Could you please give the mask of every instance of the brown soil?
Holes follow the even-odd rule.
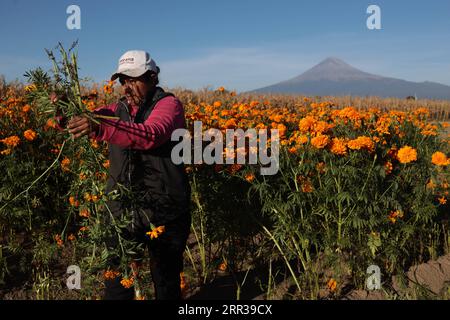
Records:
[[[380,300],[396,298],[423,299],[421,298],[436,299],[450,299],[450,253],[435,260],[411,267],[405,275],[403,282],[401,276],[396,276],[392,277],[392,290],[377,290],[373,291],[359,290],[355,290],[349,293],[345,298],[351,300]]]

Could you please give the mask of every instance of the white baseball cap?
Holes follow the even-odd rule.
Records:
[[[121,56],[118,63],[118,68],[116,72],[112,75],[111,80],[113,81],[121,75],[125,75],[131,77],[138,77],[142,75],[146,72],[150,70],[158,74],[159,69],[156,65],[155,61],[150,57],[149,53],[141,50],[132,50],[128,51]]]

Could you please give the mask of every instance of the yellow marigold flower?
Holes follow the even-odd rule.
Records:
[[[154,228],[150,231],[145,234],[151,237],[150,238],[150,239],[154,239],[158,238],[160,234],[162,234],[165,230],[165,226],[159,226],[155,228]]]
[[[126,288],[131,288],[133,286],[134,282],[134,278],[123,278],[120,282],[123,287]]]
[[[443,152],[437,151],[439,152],[435,152],[432,156],[432,163],[439,166],[445,166],[450,164],[450,160],[447,157]]]
[[[5,138],[1,140],[0,141],[1,142],[2,142],[7,146],[11,148],[16,147],[20,142],[20,138],[18,136],[14,135],[15,136],[12,136]]]
[[[91,194],[86,192],[84,195],[84,197],[85,201],[89,202],[92,201],[92,196]]]
[[[447,203],[447,201],[445,197],[444,196],[438,199],[439,201],[439,203],[443,205]]]
[[[337,138],[333,138],[330,150],[331,150],[331,152],[337,155],[346,155],[347,153],[347,147],[345,141],[342,139]]]
[[[26,92],[31,92],[36,90],[37,89],[35,84],[31,84],[31,85],[24,86],[26,87],[24,88]]]
[[[406,164],[417,160],[417,151],[413,148],[409,146],[404,146],[398,151],[397,155],[397,159],[398,159],[400,163]]]
[[[328,287],[330,291],[334,292],[336,290],[337,286],[337,281],[335,279],[331,278],[327,283],[327,287]]]
[[[320,135],[311,139],[311,143],[315,148],[320,149],[325,148],[328,143],[329,139],[328,136],[324,135]]]

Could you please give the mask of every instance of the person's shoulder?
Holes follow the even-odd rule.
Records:
[[[179,98],[172,94],[168,94],[158,102],[158,104],[163,105],[170,105],[176,107],[182,107],[182,103]]]

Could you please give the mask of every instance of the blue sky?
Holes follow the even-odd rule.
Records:
[[[358,68],[372,73],[414,81],[433,81],[450,85],[450,1],[434,0],[423,1],[399,0],[393,1],[365,0],[266,1],[246,0],[130,1],[1,0],[0,5],[0,72],[9,80],[23,80],[22,73],[39,65],[46,69],[51,68],[43,48],[54,48],[59,41],[68,46],[75,40],[79,40],[78,52],[82,76],[88,76],[97,81],[107,80],[115,69],[119,56],[128,49],[142,49],[149,52],[161,68],[161,84],[171,87],[179,86],[194,89],[210,86],[215,87],[222,85],[240,91],[258,88],[297,76],[329,56],[338,57]],[[381,30],[367,30],[367,6],[375,4],[381,7]],[[67,30],[67,6],[77,4],[81,10],[81,30]]]

